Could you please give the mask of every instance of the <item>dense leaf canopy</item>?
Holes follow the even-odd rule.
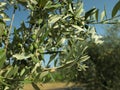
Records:
[[[63,71],[66,72],[66,71],[71,75],[76,75],[75,73],[71,72],[72,69],[78,71],[85,70],[86,66],[84,62],[90,57],[86,54],[86,50],[88,46],[87,44],[91,41],[96,44],[102,44],[103,42],[100,35],[96,34],[96,29],[91,25],[96,23],[101,24],[115,23],[113,19],[119,16],[115,16],[120,8],[118,7],[120,3],[118,2],[113,9],[112,14],[112,19],[105,18],[106,15],[105,10],[101,13],[101,19],[99,19],[98,10],[97,8],[93,8],[86,12],[83,8],[84,3],[80,0],[24,0],[5,0],[2,2],[0,2],[0,46],[0,88],[3,89],[16,89],[20,88],[22,84],[27,83],[33,83],[42,82],[46,81],[46,77],[49,76],[53,79],[52,73],[59,71]],[[29,16],[28,17],[28,22],[29,26],[25,26],[25,22],[22,22],[20,27],[15,27],[12,31],[12,27],[16,10],[20,9],[20,5],[30,12]],[[4,11],[9,9],[9,7],[13,7],[13,13],[12,18],[9,18],[9,14],[8,16]],[[7,21],[11,21],[10,25],[5,24]],[[50,57],[48,61],[46,57]],[[42,64],[45,63],[45,65]],[[71,68],[74,67],[76,68]]]

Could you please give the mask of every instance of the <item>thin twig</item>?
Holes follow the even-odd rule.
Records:
[[[12,29],[14,19],[15,15],[15,9],[14,9],[11,22],[10,24],[10,28],[9,29],[7,38],[5,46],[5,52],[7,52],[8,46],[10,40],[10,36]],[[9,59],[9,63],[10,65],[10,61]]]
[[[120,16],[120,15],[118,15],[112,18],[107,19],[99,22],[93,22],[88,24],[120,24],[120,22],[107,22],[112,20],[114,20],[112,19],[119,18]]]
[[[12,28],[15,15],[15,9],[13,12],[12,19],[10,25],[9,32],[8,30],[8,35],[6,43],[6,49],[7,49],[9,41],[10,35]]]

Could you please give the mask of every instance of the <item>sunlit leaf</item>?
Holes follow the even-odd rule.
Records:
[[[31,73],[34,73],[38,67],[41,67],[39,66],[41,65],[39,61],[38,63],[36,63],[34,67],[32,69]]]
[[[80,16],[83,12],[84,11],[83,8],[83,3],[79,3],[79,8],[76,10],[75,15],[76,17],[80,17]]]
[[[20,75],[21,77],[24,73],[25,72],[25,68],[23,68],[20,73]]]
[[[1,12],[3,13],[0,13],[1,18],[2,16],[3,21],[10,21],[10,20],[9,16],[5,13]]]
[[[62,15],[55,15],[51,17],[50,18],[49,23],[52,24],[56,23],[58,20],[62,18]]]
[[[40,8],[44,8],[48,1],[49,2],[48,0],[47,0],[39,0],[39,3],[38,4]]]
[[[61,4],[52,4],[52,2],[50,1],[48,1],[45,6],[44,9],[55,9],[61,7]]]
[[[84,62],[90,58],[88,55],[84,55],[86,56],[82,56],[80,59],[81,64],[83,62]]]
[[[59,45],[64,44],[66,40],[66,38],[63,38],[58,41],[56,46]]]
[[[28,3],[27,7],[32,10],[34,10],[34,8],[31,4],[30,1],[27,1]]]
[[[3,21],[10,21],[10,18],[3,18]]]
[[[104,6],[104,9],[101,14],[100,20],[103,21],[104,19],[105,16],[106,18],[106,8]]]
[[[77,28],[79,32],[83,31],[85,30],[80,27],[81,26],[74,25],[72,23],[72,28],[73,26],[76,30]]]
[[[21,60],[29,58],[33,55],[32,54],[26,55],[24,54],[26,53],[23,53],[19,54],[15,54],[12,56],[18,60]]]
[[[69,9],[72,14],[74,14],[71,4],[69,4]]]
[[[35,0],[30,0],[31,2],[31,3],[36,5],[37,3],[37,1]]]
[[[0,2],[0,8],[5,6],[7,3],[5,2]]]

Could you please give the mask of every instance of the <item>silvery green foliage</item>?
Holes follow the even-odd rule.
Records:
[[[101,40],[101,36],[99,36],[93,28],[88,24],[102,23],[106,23],[106,21],[104,17],[105,13],[102,14],[102,21],[99,21],[98,14],[98,9],[94,8],[93,8],[88,11],[84,11],[83,6],[84,5],[81,1],[81,0],[49,0],[7,0],[9,1],[0,2],[0,27],[2,28],[0,32],[0,42],[1,46],[0,53],[0,85],[1,85],[0,89],[4,89],[7,88],[13,90],[20,88],[22,84],[29,83],[45,82],[46,81],[53,80],[53,77],[51,73],[53,73],[59,71],[64,71],[65,73],[69,73],[69,75],[76,76],[76,71],[78,71],[85,70],[87,66],[86,66],[84,62],[90,57],[86,54],[87,45],[88,44],[88,40],[92,41],[97,44],[100,44],[104,42],[102,41]],[[14,21],[14,15],[16,10],[20,9],[19,5],[22,5],[25,9],[29,11],[30,15],[28,17],[28,22],[29,26],[26,26],[24,22],[22,22],[20,27],[15,27],[11,33],[12,23]],[[8,7],[14,7],[13,11],[13,15],[11,19],[10,19],[4,11]],[[9,19],[11,23],[10,25],[5,24]],[[74,75],[72,71],[72,70],[75,70]],[[115,16],[116,12],[114,13],[113,16]],[[47,59],[46,56],[50,58]],[[42,64],[45,63],[45,65]]]
[[[90,35],[91,33],[91,38],[94,43],[97,44],[101,44],[105,41],[101,39],[104,38],[102,36],[97,34],[94,27],[92,27],[89,32]]]

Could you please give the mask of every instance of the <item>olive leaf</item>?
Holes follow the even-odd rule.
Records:
[[[0,67],[1,69],[4,63],[5,63],[6,57],[5,50],[1,48],[0,49]]]
[[[120,11],[120,1],[118,1],[116,5],[113,7],[112,12],[112,17],[114,17],[117,13],[119,9]]]
[[[24,53],[20,53],[22,54],[15,54],[12,56],[18,60],[21,60],[29,58],[33,56],[33,54],[29,54],[27,55]]]

